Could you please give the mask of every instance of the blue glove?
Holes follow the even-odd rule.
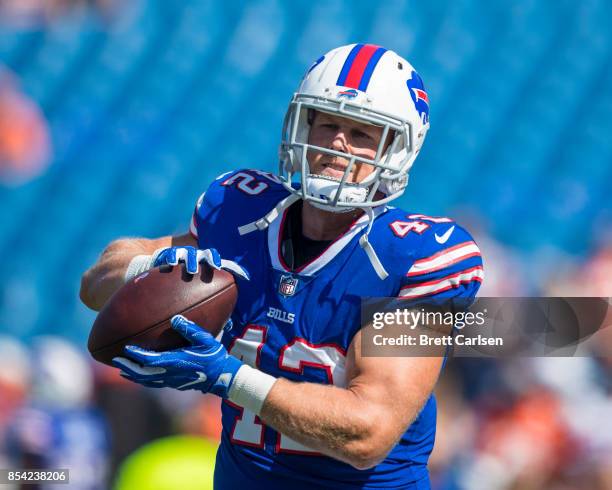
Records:
[[[121,369],[121,375],[125,378],[148,387],[170,387],[180,390],[194,389],[206,393],[210,392],[227,399],[229,390],[239,369],[243,364],[240,360],[228,354],[226,348],[204,329],[180,315],[175,315],[171,320],[172,328],[188,340],[191,346],[170,351],[160,352],[146,350],[136,346],[126,346],[124,351],[127,357],[117,357],[113,359],[113,365]]]
[[[197,274],[199,271],[199,264],[203,261],[216,270],[223,269],[229,271],[238,276],[249,281],[249,276],[248,272],[234,261],[222,259],[218,251],[213,248],[203,250],[190,246],[177,246],[163,249],[157,252],[154,257],[153,266],[169,265],[176,266],[181,261],[185,263],[185,269],[188,274]]]

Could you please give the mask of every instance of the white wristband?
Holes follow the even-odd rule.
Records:
[[[150,269],[151,257],[150,255],[136,255],[130,262],[125,273],[124,278],[124,282],[127,282],[133,278]]]
[[[264,402],[269,392],[277,379],[270,375],[247,365],[242,365],[234,377],[232,385],[229,390],[228,399],[232,402],[245,408],[258,415],[259,415]]]
[[[133,258],[130,262],[126,270],[124,277],[124,282],[127,282],[133,278],[150,269],[154,266],[155,261],[161,251],[165,250],[164,247],[156,250],[152,255],[138,255]]]

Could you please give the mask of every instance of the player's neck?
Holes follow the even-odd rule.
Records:
[[[346,231],[346,230],[357,218],[363,214],[363,210],[356,210],[351,212],[341,213],[335,213],[321,210],[313,206],[308,202],[304,202],[302,208],[302,232],[304,236],[313,240],[333,240]]]

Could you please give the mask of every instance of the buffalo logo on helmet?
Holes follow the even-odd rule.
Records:
[[[406,81],[407,86],[411,97],[416,109],[424,124],[429,123],[429,102],[427,93],[425,90],[423,82],[421,78],[416,71],[412,71],[411,78]]]
[[[340,98],[345,98],[352,99],[358,96],[358,91],[354,89],[346,89],[339,92],[338,91],[337,97]]]
[[[298,279],[288,275],[283,275],[280,280],[279,289],[279,293],[285,296],[293,296],[297,290]]]

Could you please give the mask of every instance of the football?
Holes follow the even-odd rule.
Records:
[[[123,355],[124,345],[136,345],[147,349],[159,351],[175,349],[187,345],[186,340],[171,328],[170,319],[177,314],[181,314],[200,325],[214,335],[218,335],[229,318],[235,306],[237,298],[237,288],[232,274],[223,270],[216,270],[202,262],[198,275],[191,275],[185,272],[183,263],[175,267],[167,266],[152,269],[130,280],[113,295],[98,314],[91,330],[88,342],[88,348],[93,358],[100,362],[111,365],[112,358]]]

